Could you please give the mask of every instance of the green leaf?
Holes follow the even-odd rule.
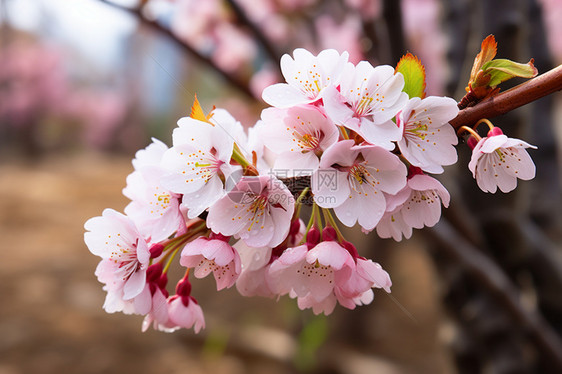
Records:
[[[531,78],[535,77],[538,73],[537,69],[534,66],[534,60],[532,59],[526,64],[517,63],[507,59],[496,59],[491,61],[490,61],[482,66],[482,70],[491,77],[487,86],[494,87],[505,81],[515,77]]]
[[[398,63],[395,71],[400,73],[404,76],[405,84],[403,91],[407,93],[410,98],[415,97],[425,98],[426,94],[425,92],[426,82],[426,78],[425,69],[418,58],[410,53],[408,53],[402,57]]]

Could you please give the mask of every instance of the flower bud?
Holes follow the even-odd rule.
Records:
[[[157,282],[158,287],[161,289],[165,289],[166,286],[168,282],[168,278],[166,273],[163,273]]]
[[[325,241],[335,241],[337,238],[337,233],[335,229],[331,226],[328,226],[324,228],[322,234],[322,239]]]
[[[152,282],[157,282],[161,275],[163,270],[163,266],[161,263],[157,263],[148,267],[147,272],[146,278],[147,282],[151,283]]]
[[[298,234],[300,227],[300,223],[299,219],[295,219],[291,224],[289,232],[289,236],[294,236],[297,234]]]
[[[192,287],[191,284],[188,279],[183,279],[178,282],[178,283],[176,287],[176,294],[181,297],[183,297],[190,296]]]
[[[503,135],[503,131],[498,127],[494,127],[488,132],[487,136],[490,137],[492,136]]]
[[[468,145],[471,149],[472,151],[475,148],[478,142],[478,141],[475,137],[471,136],[467,139],[467,143]]]
[[[347,241],[343,241],[341,244],[350,254],[355,260],[359,257],[358,252],[355,246],[351,243]]]
[[[162,253],[165,247],[161,243],[157,243],[153,245],[152,245],[150,249],[149,250],[150,254],[150,258],[155,258],[159,257]]]
[[[308,249],[310,249],[316,246],[320,241],[320,233],[318,229],[314,227],[312,227],[307,234],[306,238],[306,242]]]
[[[423,173],[422,169],[418,167],[411,165],[410,164],[408,171],[408,178],[410,178],[414,176],[415,175],[422,175]]]
[[[209,239],[212,240],[221,240],[228,243],[230,239],[230,236],[225,236],[219,233],[210,232]]]

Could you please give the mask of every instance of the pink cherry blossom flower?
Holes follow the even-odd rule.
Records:
[[[454,146],[459,141],[453,128],[448,122],[458,114],[457,102],[451,98],[431,96],[423,99],[415,97],[408,101],[398,118],[398,124],[403,130],[403,138],[397,143],[402,154],[412,165],[416,166],[429,173],[440,173],[444,171],[441,165],[451,165],[457,161],[457,153]]]
[[[205,328],[205,324],[204,315],[202,309],[193,297],[189,297],[187,304],[185,304],[182,297],[172,296],[168,302],[168,313],[170,322],[179,327],[188,328],[194,328],[195,333],[199,333],[202,328]]]
[[[311,185],[316,204],[324,208],[332,208],[341,222],[349,228],[358,222],[361,227],[367,230],[372,230],[377,224],[386,210],[386,201],[383,193],[395,194],[403,188],[406,183],[406,167],[397,156],[377,146],[354,146],[354,141],[348,140],[336,143],[323,154],[320,164],[320,169],[315,172],[311,178]]]
[[[149,310],[145,313],[138,313],[141,314],[145,314],[141,329],[144,333],[152,325],[154,329],[166,332],[171,332],[177,329],[173,327],[166,327],[169,325],[169,321],[167,297],[160,288],[155,288],[154,294],[150,295],[150,291],[147,287],[148,297],[148,306]]]
[[[327,88],[323,97],[325,108],[328,115],[336,124],[345,126],[361,135],[368,142],[391,151],[394,147],[394,142],[400,140],[402,136],[402,131],[392,120],[408,101],[408,95],[402,91],[404,84],[404,79],[401,73],[396,73],[391,66],[385,65],[374,67],[366,61],[361,61],[355,66],[350,63],[346,65],[342,74],[341,86],[339,91],[333,86]]]
[[[143,150],[138,151],[133,163],[136,170],[127,177],[127,187],[123,190],[123,194],[132,200],[125,209],[125,213],[135,222],[140,232],[154,242],[163,241],[186,224],[179,207],[179,195],[168,190],[161,185],[161,178],[167,173],[160,165],[162,156],[168,148],[158,140],[153,139],[153,143]]]
[[[275,256],[271,247],[265,247],[257,248],[246,245],[243,240],[238,241],[234,246],[240,255],[242,263],[242,271],[236,283],[237,289],[241,295],[249,297],[251,296],[274,297],[275,293],[268,286],[269,268],[272,260],[278,258],[282,251],[288,247],[296,246],[303,238],[306,226],[302,220],[292,222],[289,234],[283,244],[275,248]]]
[[[190,268],[194,268],[194,275],[198,278],[203,278],[212,272],[215,278],[217,285],[217,291],[226,288],[230,288],[236,281],[241,271],[241,264],[240,257],[236,250],[228,244],[228,238],[221,235],[211,234],[211,238],[200,237],[191,242],[186,245],[181,254],[180,265]]]
[[[535,166],[531,158],[524,148],[532,148],[536,149],[536,147],[518,139],[510,138],[503,134],[499,128],[495,127],[487,136],[478,141],[473,151],[472,156],[469,164],[469,168],[477,182],[479,188],[485,192],[495,193],[498,187],[502,192],[506,193],[511,191],[517,187],[517,178],[524,180],[529,180],[535,178]]]
[[[89,219],[84,226],[87,231],[84,236],[85,243],[93,254],[103,258],[96,270],[96,274],[101,282],[106,284],[104,288],[108,293],[104,307],[107,312],[124,311],[132,310],[129,305],[135,297],[139,295],[145,287],[146,279],[146,271],[150,255],[147,244],[132,221],[126,216],[111,209],[105,209],[102,216]]]
[[[287,249],[279,258],[272,262],[269,271],[269,287],[277,294],[281,295],[293,293],[296,298],[304,299],[300,302],[311,306],[317,302],[321,303],[328,297],[333,294],[334,287],[341,285],[348,280],[355,267],[355,262],[347,250],[334,241],[325,241],[318,244],[309,250],[307,244]]]
[[[232,168],[229,164],[233,150],[234,140],[228,131],[236,124],[232,123],[218,123],[212,124],[185,117],[178,121],[179,127],[173,131],[173,146],[164,154],[162,163],[168,168],[170,173],[162,178],[162,183],[164,187],[175,193],[183,194],[182,203],[188,210],[187,214],[189,218],[195,218],[224,195],[223,179],[232,172]]]
[[[241,240],[234,246],[238,248],[244,246],[248,248],[248,251],[252,257],[258,257],[258,260],[248,262],[245,268],[243,259],[243,269],[236,283],[236,287],[239,293],[243,296],[250,297],[255,296],[270,297],[274,297],[275,293],[270,289],[268,284],[269,268],[269,260],[271,257],[271,248],[268,247],[256,248],[249,247]],[[261,259],[268,259],[265,263]]]
[[[298,305],[301,310],[312,308],[313,313],[317,315],[321,313],[327,315],[331,314],[338,303],[344,307],[353,310],[357,306],[370,304],[374,298],[373,287],[378,288],[383,288],[390,293],[391,282],[388,273],[377,263],[361,258],[356,258],[357,263],[348,280],[336,285],[331,293],[322,300],[318,300],[310,293],[303,297],[298,297],[297,301]],[[293,290],[291,297],[297,297],[297,295]]]
[[[273,176],[249,176],[241,178],[235,188],[210,207],[206,225],[214,232],[227,236],[234,236],[243,239],[247,245],[255,247],[273,247],[279,245],[288,235],[292,216],[294,211],[294,199],[285,185]]]
[[[281,108],[286,108],[297,105],[311,103],[317,101],[322,95],[323,90],[330,85],[338,86],[341,73],[348,59],[348,53],[344,52],[340,55],[336,50],[330,49],[324,50],[315,56],[305,49],[300,48],[293,51],[294,60],[287,54],[283,55],[281,59],[281,69],[287,83],[279,83],[268,87],[262,92],[262,97],[265,102],[273,106]]]
[[[168,314],[169,320],[167,327],[173,328],[174,327],[193,328],[196,333],[206,326],[202,309],[191,295],[191,284],[186,277],[179,282],[176,288],[176,294],[168,299]]]
[[[152,138],[152,143],[147,146],[147,147],[136,152],[135,157],[132,161],[135,170],[140,171],[146,167],[161,167],[161,163],[163,155],[169,148],[161,141],[155,138]]]
[[[441,215],[441,205],[448,207],[450,199],[450,195],[443,185],[436,179],[424,174],[417,173],[408,179],[407,185],[403,190],[398,193],[394,205],[390,206],[390,210],[386,212],[376,228],[378,235],[383,238],[388,238],[392,237],[399,242],[403,236],[410,239],[412,232],[412,228],[422,229],[425,226],[430,227],[434,226],[439,220]],[[404,203],[396,203],[401,200]]]
[[[265,146],[277,154],[274,169],[285,170],[306,170],[311,173],[318,168],[320,154],[338,140],[339,132],[336,126],[317,109],[311,106],[298,106],[287,109],[268,108],[262,111],[262,119],[264,123],[261,133]]]

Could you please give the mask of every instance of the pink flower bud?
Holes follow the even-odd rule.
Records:
[[[157,263],[148,267],[147,272],[147,277],[146,275],[147,282],[157,282],[161,275],[163,270],[163,266],[161,263]]]
[[[190,296],[192,287],[191,284],[188,279],[183,279],[177,284],[176,289],[176,294],[182,298]]]
[[[472,151],[475,148],[478,143],[478,141],[475,137],[471,136],[467,139],[467,143],[468,145],[471,149]]]
[[[156,282],[159,288],[164,290],[168,282],[168,278],[166,273],[163,273],[157,282]]]
[[[351,243],[347,241],[343,241],[341,244],[350,254],[355,260],[359,257],[358,252],[355,246]]]
[[[420,175],[424,174],[421,168],[411,165],[409,167],[408,174],[408,178],[410,178],[414,176],[415,175]]]
[[[293,236],[297,235],[300,229],[300,221],[297,219],[292,222],[290,227],[289,236]]]
[[[331,226],[328,226],[324,228],[322,234],[322,239],[325,241],[336,241],[337,237],[337,234],[335,229]]]
[[[150,249],[149,250],[150,254],[150,258],[155,258],[159,257],[162,253],[165,247],[161,243],[157,243],[157,244],[152,245]]]
[[[319,230],[314,227],[312,227],[309,231],[306,237],[306,244],[308,248],[309,249],[310,249],[316,246],[320,241],[320,234]]]
[[[494,127],[488,132],[487,136],[490,137],[492,136],[503,135],[503,131],[498,127]]]
[[[219,233],[210,232],[209,239],[212,240],[220,240],[228,243],[230,239],[230,236],[225,236]]]

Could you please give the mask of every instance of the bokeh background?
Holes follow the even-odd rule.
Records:
[[[532,56],[541,74],[562,62],[562,1],[556,0],[151,0],[0,0],[0,374],[50,373],[562,373],[562,293],[560,163],[559,156],[562,116],[559,94],[551,96],[492,120],[511,136],[523,138],[540,147],[531,153],[537,165],[537,178],[506,195],[479,192],[466,167],[470,154],[467,146],[459,145],[459,164],[448,168],[440,179],[452,193],[452,204],[437,227],[416,232],[410,240],[397,243],[348,230],[361,252],[380,262],[393,278],[392,295],[377,292],[373,304],[350,311],[340,307],[327,318],[300,311],[293,300],[246,299],[233,289],[217,293],[211,280],[196,281],[193,291],[206,313],[207,329],[197,335],[190,331],[140,333],[141,317],[102,312],[104,294],[93,273],[98,260],[83,244],[83,223],[107,207],[122,210],[128,202],[121,194],[135,151],[146,146],[154,136],[169,144],[177,119],[187,115],[196,93],[206,111],[214,106],[226,108],[246,126],[253,126],[265,104],[260,98],[263,87],[282,80],[278,65],[280,56],[302,46],[316,53],[325,48],[349,51],[352,63],[365,59],[375,64],[394,64],[409,50],[426,65],[428,94],[462,98],[473,60],[484,37],[493,32],[498,42],[498,57],[526,63]],[[502,89],[522,82],[509,82]]]

